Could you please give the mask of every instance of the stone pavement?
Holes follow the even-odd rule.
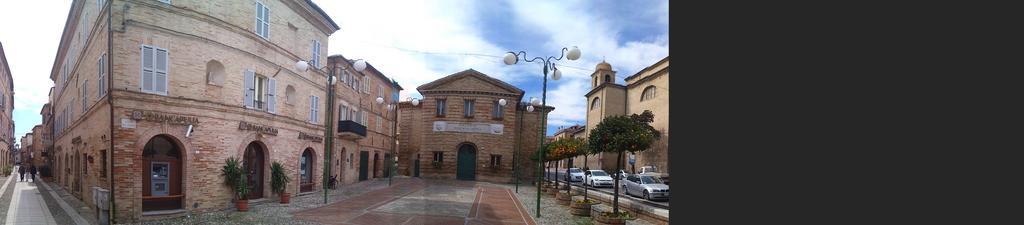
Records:
[[[42,196],[42,194],[34,182],[19,182],[14,182],[13,186],[9,186],[6,188],[12,188],[13,192],[6,216],[5,220],[5,224],[9,225],[20,224],[35,224],[56,225],[57,223],[54,219]]]
[[[530,218],[520,202],[507,188],[469,181],[411,179],[410,182],[405,182],[386,188],[370,192],[325,206],[293,213],[296,219],[326,224],[436,224],[514,224],[533,225],[537,224]]]

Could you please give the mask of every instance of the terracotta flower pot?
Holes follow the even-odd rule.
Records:
[[[236,202],[235,202],[237,210],[241,212],[245,212],[248,211],[248,200],[246,199],[239,199],[241,200],[236,200]]]
[[[281,193],[281,197],[280,202],[282,204],[289,204],[290,202],[290,194],[288,193]]]

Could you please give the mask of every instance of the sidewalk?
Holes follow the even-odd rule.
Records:
[[[33,182],[29,181],[27,176],[25,182],[18,181],[15,176],[10,176],[10,179],[4,179],[5,183],[0,186],[0,191],[3,195],[0,198],[0,217],[0,225],[21,224],[78,224],[82,225],[89,224],[95,224],[95,221],[91,221],[83,219],[79,212],[75,212],[64,199],[56,199],[57,194],[51,191],[47,184],[41,178],[37,176],[37,180]]]

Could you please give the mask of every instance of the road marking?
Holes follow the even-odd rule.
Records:
[[[67,215],[72,218],[75,224],[82,225],[89,225],[89,223],[75,210],[67,203],[61,198],[54,193],[48,186],[45,181],[40,182],[44,188],[57,202],[60,207],[64,210]]]

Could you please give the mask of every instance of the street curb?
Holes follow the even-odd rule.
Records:
[[[90,225],[87,220],[86,220],[75,210],[67,203],[53,192],[45,181],[41,181],[39,182],[54,199],[65,212],[74,221],[76,225]]]

